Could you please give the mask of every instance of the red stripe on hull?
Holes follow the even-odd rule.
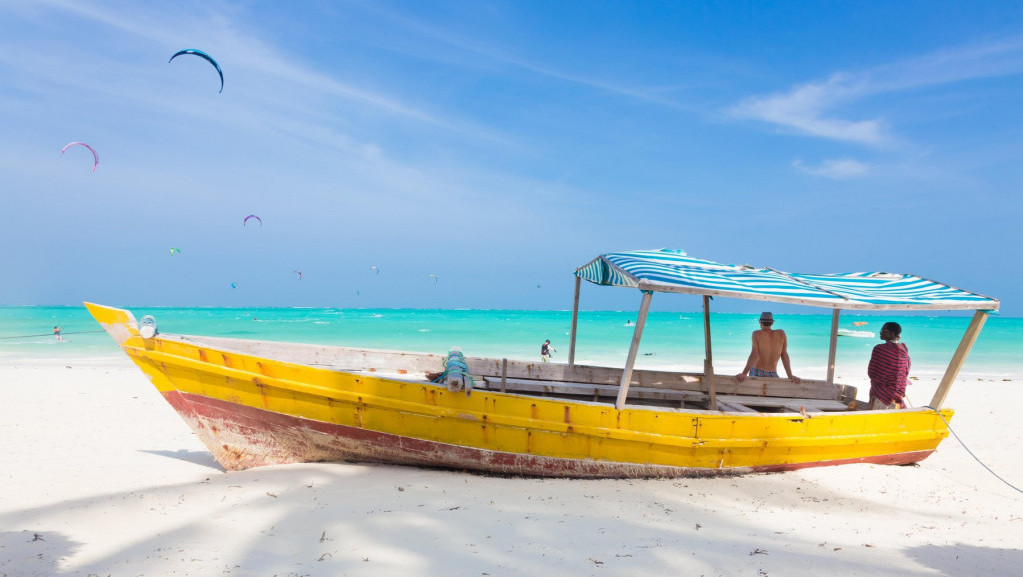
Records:
[[[786,464],[754,467],[749,468],[754,472],[762,473],[781,472],[813,467],[865,463],[888,465],[906,465],[916,463],[930,456],[934,451],[920,451],[881,455],[848,459],[834,460],[822,462]]]
[[[331,462],[354,461],[459,469],[498,474],[549,477],[599,478],[684,477],[735,475],[753,472],[776,472],[812,467],[861,462],[892,464],[906,464],[920,461],[934,451],[926,451],[853,459],[756,467],[700,468],[558,458],[487,450],[407,437],[291,416],[201,396],[174,391],[163,394],[225,469],[238,470],[261,466],[305,462]]]

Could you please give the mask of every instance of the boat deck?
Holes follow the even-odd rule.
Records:
[[[537,362],[481,357],[466,357],[474,389],[541,397],[552,397],[599,403],[613,404],[618,393],[622,368]],[[445,355],[222,338],[174,337],[162,335],[196,344],[342,372],[422,383],[432,382],[427,376],[442,371]],[[797,384],[785,379],[749,378],[740,383],[732,376],[713,376],[718,411],[746,413],[831,412],[848,411],[855,407],[856,387],[806,379]],[[704,374],[651,370],[635,370],[628,393],[628,404],[666,409],[710,410],[710,381]]]
[[[477,388],[488,390],[551,397],[567,398],[597,402],[609,401],[613,404],[620,386],[573,382],[561,382],[532,379],[505,379],[503,387],[500,377],[484,377],[482,387],[477,380]],[[716,396],[718,410],[729,412],[793,412],[848,411],[851,407],[845,402],[832,399],[800,398],[771,396],[720,394]],[[649,405],[690,409],[707,409],[711,395],[700,391],[642,387],[629,387],[629,403],[635,405]]]

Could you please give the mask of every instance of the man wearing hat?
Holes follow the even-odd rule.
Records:
[[[790,361],[787,351],[787,338],[784,331],[771,329],[774,321],[772,312],[763,312],[760,317],[760,330],[754,331],[752,335],[752,351],[743,370],[735,377],[739,383],[743,382],[747,376],[758,377],[778,377],[777,366],[780,358],[789,379],[797,384],[801,380],[793,374],[790,365]]]

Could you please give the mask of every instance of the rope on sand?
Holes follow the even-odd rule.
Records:
[[[959,436],[957,435],[948,422],[941,413],[932,407],[928,406],[926,408],[932,409],[944,421],[950,432],[970,455],[990,473],[1009,487],[1018,492],[1023,493],[1023,490],[1022,490],[1004,479],[989,467],[969,449]]]

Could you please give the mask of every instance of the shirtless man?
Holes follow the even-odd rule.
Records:
[[[760,318],[761,329],[753,332],[752,337],[752,351],[743,370],[735,377],[739,383],[743,382],[747,376],[758,377],[778,377],[777,367],[780,358],[788,377],[792,382],[797,383],[801,382],[799,378],[793,374],[790,365],[790,361],[787,351],[787,338],[783,330],[772,330],[773,320],[772,312],[763,312]]]

